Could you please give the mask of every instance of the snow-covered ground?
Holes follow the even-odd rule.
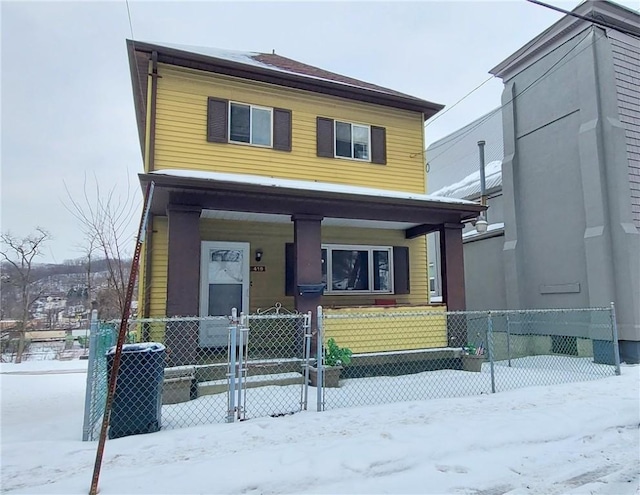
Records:
[[[635,494],[639,491],[640,451],[640,366],[622,366],[622,376],[577,383],[517,389],[496,394],[331,410],[323,413],[307,412],[282,417],[257,419],[233,424],[217,424],[159,432],[107,441],[100,482],[100,494],[174,493],[178,494],[375,493],[466,494]],[[29,493],[86,494],[90,483],[97,442],[80,442],[86,374],[81,372],[87,361],[25,363],[0,366],[2,464],[1,479],[3,493]]]

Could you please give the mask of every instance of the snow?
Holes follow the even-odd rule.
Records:
[[[268,187],[320,192],[345,194],[419,201],[426,202],[437,202],[451,204],[470,204],[477,205],[477,203],[460,199],[449,198],[432,194],[427,195],[400,191],[395,191],[329,183],[298,180],[284,179],[262,176],[190,170],[167,169],[150,172],[156,175],[164,175],[197,179],[202,179],[222,182],[241,183]]]
[[[504,230],[504,222],[497,222],[499,223],[488,224],[486,232],[481,233],[480,233],[475,229],[466,232],[462,235],[463,239],[473,238],[482,235],[487,234],[485,233],[500,230]]]
[[[275,418],[263,418],[232,424],[215,424],[107,440],[100,480],[100,494],[218,493],[233,494],[317,493],[334,494],[412,493],[429,494],[629,494],[639,493],[638,483],[640,366],[622,366],[622,376],[553,386],[523,388],[495,394],[330,410],[322,413],[306,412]],[[3,365],[0,386],[2,394],[2,493],[43,494],[87,494],[98,442],[80,442],[85,374],[54,372],[76,368],[76,363],[62,362],[46,368],[38,362],[40,374],[12,375],[5,372],[23,369],[23,365]]]
[[[290,70],[260,61],[254,58],[265,54],[258,52],[250,52],[222,49],[211,47],[204,47],[176,44],[151,42],[155,45],[196,54],[248,65],[268,70],[326,82],[338,85],[353,87],[379,93],[389,93],[393,94],[396,93],[383,87],[375,88],[326,78],[306,73],[302,73]],[[406,95],[407,98],[417,99],[418,98]]]
[[[480,194],[480,171],[477,170],[455,183],[439,189],[431,193],[432,195],[455,198],[462,198],[471,196],[475,194]],[[485,186],[487,190],[502,184],[502,160],[497,160],[485,165]]]

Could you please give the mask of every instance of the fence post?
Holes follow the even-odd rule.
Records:
[[[311,355],[311,340],[312,336],[311,332],[312,312],[309,310],[305,317],[303,325],[304,325],[304,333],[305,337],[304,348],[304,383],[303,394],[302,409],[307,411],[308,405],[309,372],[309,363]]]
[[[614,355],[615,371],[616,375],[621,375],[620,364],[619,344],[618,339],[617,324],[615,308],[614,302],[611,302],[611,312],[610,312],[612,327],[613,349]]]
[[[238,324],[237,326],[237,312],[236,308],[232,308],[232,320],[229,329],[229,345],[228,352],[229,370],[227,375],[228,377],[228,411],[227,422],[235,422],[235,416],[236,406],[235,402],[236,396],[235,397],[236,379],[237,375],[236,370],[237,365],[236,360],[237,343],[236,341]]]
[[[507,345],[507,349],[508,367],[512,367],[511,360],[510,338],[510,324],[509,315],[507,312],[506,317],[506,333]]]
[[[317,366],[317,411],[320,412],[324,409],[324,402],[323,398],[324,388],[324,367],[322,351],[323,347],[323,315],[322,306],[317,306],[317,344],[316,348]]]
[[[246,391],[243,389],[246,385],[244,378],[246,379],[246,367],[247,357],[244,352],[247,352],[249,337],[249,325],[242,312],[241,317],[240,324],[236,326],[236,330],[238,333],[238,371],[237,375],[238,379],[237,394],[237,412],[236,416],[238,420],[244,419],[244,415],[246,408]],[[246,328],[244,325],[246,321]]]
[[[492,393],[496,393],[495,382],[494,355],[494,351],[493,326],[492,315],[490,311],[488,313],[488,329],[487,333],[488,347],[488,351],[490,364],[491,384],[491,389]]]
[[[91,313],[89,340],[89,350],[88,365],[86,383],[84,414],[82,440],[87,442],[93,429],[93,424],[91,424],[91,410],[92,398],[94,391],[94,382],[95,366],[97,347],[98,313],[94,308]]]

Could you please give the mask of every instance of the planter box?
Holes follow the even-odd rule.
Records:
[[[464,354],[466,355],[462,355],[462,363],[464,371],[477,372],[481,372],[481,368],[482,364],[485,360],[485,355],[468,355]]]
[[[339,388],[339,380],[342,369],[342,367],[338,366],[334,366],[330,367],[324,367],[324,386],[328,388]],[[313,367],[309,367],[309,372],[310,382],[311,386],[317,387],[317,368]]]

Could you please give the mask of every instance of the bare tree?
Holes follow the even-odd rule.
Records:
[[[90,277],[92,256],[94,252],[106,261],[107,276],[107,287],[100,290],[95,288],[96,298],[102,300],[101,312],[107,317],[113,314],[122,314],[125,303],[126,290],[129,276],[130,263],[127,259],[133,240],[132,221],[139,206],[128,181],[126,189],[121,193],[116,185],[105,192],[101,189],[98,179],[94,178],[95,186],[92,199],[89,194],[87,180],[85,176],[82,198],[78,199],[72,195],[65,183],[65,187],[69,201],[65,206],[80,223],[84,235],[87,242],[88,278]],[[98,293],[103,293],[101,298]]]
[[[21,362],[25,346],[27,323],[29,319],[29,312],[32,305],[41,295],[40,291],[33,293],[33,271],[35,258],[41,254],[44,243],[50,239],[50,234],[39,226],[34,233],[20,239],[8,233],[1,234],[2,247],[0,253],[4,261],[10,265],[11,271],[8,275],[10,283],[18,289],[21,315],[18,346],[15,360],[16,364]]]

